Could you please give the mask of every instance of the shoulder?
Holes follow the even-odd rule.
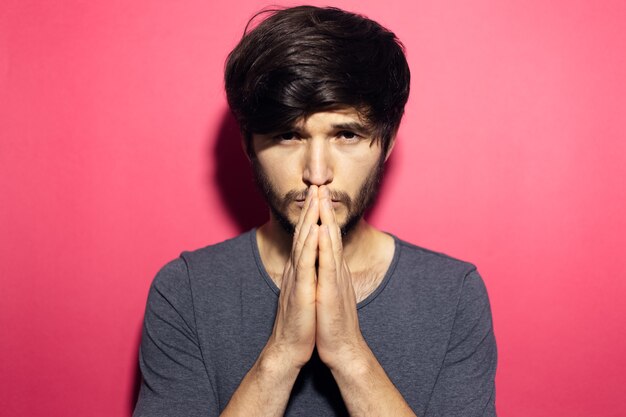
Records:
[[[179,256],[186,264],[191,273],[201,273],[205,270],[222,270],[236,268],[241,265],[243,261],[253,258],[253,252],[252,245],[255,234],[255,230],[253,229],[237,236],[218,243],[193,250],[183,251]]]
[[[414,295],[428,310],[442,314],[451,319],[455,317],[456,326],[460,328],[471,328],[474,322],[480,318],[490,325],[490,304],[486,286],[477,268],[473,263],[456,258],[443,253],[424,248],[399,239],[395,237],[400,254],[396,271],[402,289]],[[448,320],[448,325],[453,322]]]
[[[151,290],[156,290],[160,292],[174,293],[181,292],[190,286],[190,281],[194,275],[202,275],[204,271],[210,270],[214,271],[221,270],[241,263],[241,259],[245,257],[245,253],[251,252],[251,241],[254,231],[249,231],[221,242],[195,249],[182,251],[178,257],[169,261],[159,269],[152,283]]]
[[[401,267],[409,271],[413,271],[425,278],[430,278],[440,280],[455,277],[464,277],[474,271],[476,271],[476,267],[473,263],[451,256],[447,254],[422,247],[393,236],[396,242],[396,246],[399,251],[399,257],[398,261]]]
[[[474,263],[451,256],[447,254],[422,247],[406,241],[392,235],[396,241],[396,247],[399,254],[396,267],[396,278],[400,278],[403,285],[422,295],[442,303],[456,305],[460,302],[462,298],[486,297],[486,291],[484,283]]]

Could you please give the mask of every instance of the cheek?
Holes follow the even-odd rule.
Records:
[[[367,179],[370,174],[375,170],[378,162],[378,159],[372,157],[372,154],[358,158],[354,158],[343,160],[346,162],[338,164],[335,173],[335,179],[342,184],[336,184],[342,188],[342,190],[347,192],[353,197],[357,194],[361,187]]]
[[[298,156],[298,149],[293,147],[276,145],[260,150],[257,156],[258,160],[265,166],[269,167],[278,165],[283,166],[294,166]]]
[[[265,152],[257,156],[259,166],[267,177],[280,193],[282,195],[287,192],[297,188],[301,188],[300,179],[301,181],[301,174],[298,170],[297,166],[292,159],[278,153]]]

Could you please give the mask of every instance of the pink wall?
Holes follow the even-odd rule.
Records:
[[[226,111],[221,76],[225,55],[236,43],[249,16],[267,3],[259,1],[168,1],[55,1],[3,0],[0,12],[0,414],[10,416],[129,416],[135,394],[139,332],[149,284],[159,267],[183,251],[223,240],[265,218],[257,196],[251,213],[246,199],[252,191],[234,127]],[[621,300],[626,294],[626,81],[626,4],[622,1],[477,0],[472,2],[344,0],[335,5],[367,14],[393,29],[406,44],[413,75],[412,95],[380,201],[371,214],[372,223],[405,239],[477,263],[490,291],[500,356],[497,385],[500,416],[624,416],[622,397],[626,379],[626,308]]]

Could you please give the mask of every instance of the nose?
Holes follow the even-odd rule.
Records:
[[[333,163],[329,144],[322,138],[313,138],[308,141],[305,157],[302,181],[308,186],[313,185],[319,186],[329,184],[333,179]]]

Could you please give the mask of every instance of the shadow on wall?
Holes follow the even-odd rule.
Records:
[[[214,168],[213,176],[208,178],[208,187],[217,185],[223,205],[237,227],[239,234],[260,225],[268,220],[268,210],[265,202],[257,190],[253,179],[251,167],[242,147],[241,137],[237,123],[228,109],[224,109],[220,125],[215,137],[210,137],[209,143],[215,143],[214,147],[208,156],[214,158]],[[373,218],[379,201],[384,196],[386,180],[393,169],[394,163],[394,153],[385,164],[385,174],[382,179],[378,198],[365,214],[365,218]]]
[[[209,149],[208,159],[212,162],[208,166],[214,166],[214,171],[207,179],[207,187],[217,186],[222,203],[236,226],[240,234],[252,228],[259,226],[268,220],[268,209],[263,199],[257,190],[253,179],[251,167],[242,147],[242,141],[238,126],[234,118],[228,109],[224,109],[218,130],[209,137],[209,145],[214,144],[213,149]]]
[[[129,410],[128,416],[132,416],[138,398],[139,392],[141,386],[142,378],[140,369],[139,364],[139,347],[141,342],[142,328],[142,323],[140,323],[137,330],[136,334],[135,353],[136,351],[135,357],[132,376],[132,390],[129,394],[128,400]]]

